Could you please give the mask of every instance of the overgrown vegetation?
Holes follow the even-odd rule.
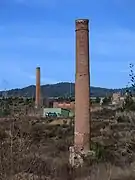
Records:
[[[123,105],[123,110],[134,111],[135,111],[135,101],[134,97],[135,93],[135,76],[134,72],[133,68],[134,70],[134,65],[132,64],[129,65],[130,71],[129,75],[130,79],[130,83],[129,81],[126,91],[126,96],[125,101]]]
[[[101,172],[97,172],[94,176],[94,169],[97,168],[101,171],[103,165],[104,169],[104,173],[108,173],[106,168],[104,168],[110,164],[110,168],[119,166],[126,167],[131,169],[130,164],[135,161],[135,146],[134,148],[135,140],[133,134],[135,126],[125,121],[121,120],[121,122],[114,123],[114,120],[112,120],[112,116],[117,121],[118,117],[114,117],[115,115],[115,111],[104,109],[102,111],[96,112],[92,115],[93,119],[91,128],[92,136],[92,150],[94,150],[96,155],[93,159],[89,158],[86,159],[85,164],[83,168],[73,169],[71,167],[68,163],[69,155],[69,148],[73,143],[73,132],[74,128],[72,123],[68,123],[63,120],[63,124],[57,124],[53,125],[48,121],[44,119],[34,117],[29,117],[25,115],[25,109],[18,116],[4,119],[0,119],[0,157],[1,161],[0,172],[0,179],[5,180],[16,180],[23,179],[28,180],[33,178],[38,180],[42,179],[44,180],[48,179],[53,180],[71,180],[78,179],[82,180],[85,178],[91,178],[91,180],[97,180]],[[104,180],[108,180],[105,176],[101,176]],[[103,121],[101,121],[101,117],[103,117]],[[99,116],[98,120],[96,116]]]
[[[134,113],[135,107],[135,103],[133,99],[134,93],[135,83],[133,71],[133,65],[130,65],[131,71],[130,75],[131,79],[132,91],[128,91],[122,111],[115,110],[104,108],[102,110],[92,113],[91,135],[92,139],[91,144],[91,149],[95,152],[95,156],[86,158],[84,165],[82,168],[73,169],[69,164],[69,147],[73,144],[74,122],[70,119],[46,119],[34,116],[29,116],[34,107],[34,99],[12,98],[7,99],[3,98],[0,102],[1,111],[0,112],[0,179],[3,180],[79,180],[89,179],[94,180],[131,180],[135,179],[135,173],[134,169],[135,163],[135,118]],[[103,104],[106,105],[111,101],[110,97],[104,99]],[[100,101],[100,97],[95,100],[98,104]],[[56,124],[53,124],[54,120]]]

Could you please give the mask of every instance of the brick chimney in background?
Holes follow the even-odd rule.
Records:
[[[76,68],[75,87],[75,128],[74,145],[76,149],[76,150],[80,151],[82,148],[85,152],[90,150],[90,82],[89,63],[89,20],[87,19],[79,19],[75,21],[76,27]]]
[[[40,106],[40,67],[37,67],[36,70],[36,98],[35,102],[36,108],[39,108]]]

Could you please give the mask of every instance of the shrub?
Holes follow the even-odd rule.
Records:
[[[0,141],[4,141],[6,137],[7,139],[8,136],[4,129],[0,129]]]

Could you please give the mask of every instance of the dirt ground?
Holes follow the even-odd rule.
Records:
[[[39,179],[46,180],[94,180],[131,180],[135,179],[135,130],[134,117],[125,116],[117,115],[115,111],[105,109],[97,112],[93,112],[92,117],[92,148],[95,152],[95,156],[93,159],[87,158],[83,168],[74,169],[68,164],[69,152],[69,148],[73,143],[73,132],[74,128],[71,119],[62,122],[62,120],[57,124],[55,119],[50,121],[37,118],[26,117],[22,115],[11,119],[0,119],[0,180],[41,180]]]

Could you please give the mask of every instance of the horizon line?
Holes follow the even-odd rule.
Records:
[[[27,88],[31,86],[36,86],[36,84],[30,84],[32,85],[27,85],[23,87],[21,87],[9,88],[5,90],[0,90],[0,92],[2,92],[5,91],[3,92],[7,91],[19,89],[22,89]],[[90,85],[90,87],[94,88],[98,88],[112,90],[120,90],[125,89],[128,87],[115,88],[111,88],[98,86]],[[75,84],[75,82],[69,82],[65,81],[65,82],[50,83],[45,84],[41,84],[41,88],[43,86],[52,85],[63,84],[61,83],[65,84],[67,83],[70,84]],[[129,87],[127,88],[133,88],[131,87],[133,86]]]

